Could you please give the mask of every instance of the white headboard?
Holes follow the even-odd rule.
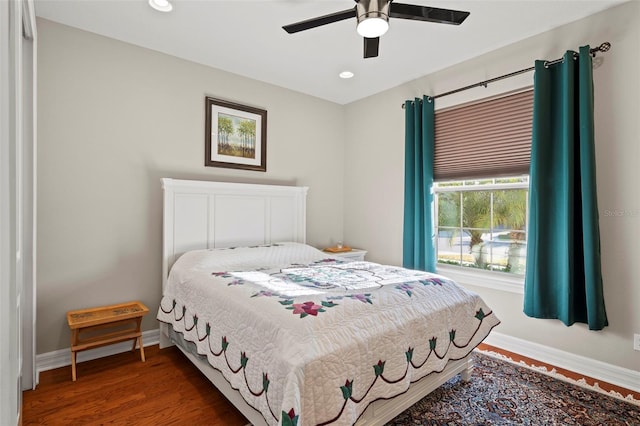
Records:
[[[286,241],[306,243],[306,195],[309,187],[265,185],[183,180],[163,178],[162,183],[164,194],[163,225],[163,290],[170,269],[177,258],[186,251],[198,249],[267,244]]]

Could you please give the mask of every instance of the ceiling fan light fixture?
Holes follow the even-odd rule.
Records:
[[[355,0],[356,6],[351,8],[286,25],[282,27],[287,33],[291,34],[354,18],[355,16],[357,23],[357,31],[364,39],[364,59],[378,57],[380,41],[380,37],[389,29],[389,18],[411,20],[444,24],[459,25],[469,16],[470,12],[410,4],[398,3],[391,0]]]
[[[149,0],[148,2],[150,6],[156,10],[163,12],[170,12],[173,8],[172,4],[167,0]]]
[[[356,5],[357,31],[361,36],[368,38],[376,38],[386,33],[389,28],[388,19],[389,21],[389,0],[360,0]]]
[[[374,38],[379,37],[386,33],[389,27],[388,21],[383,18],[377,17],[370,17],[372,18],[367,18],[359,22],[357,26],[357,33],[363,37],[370,38]]]

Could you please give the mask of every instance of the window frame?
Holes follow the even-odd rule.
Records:
[[[524,274],[509,273],[500,271],[479,269],[440,263],[436,261],[436,272],[449,277],[463,285],[469,285],[482,287],[520,294],[524,294]],[[493,177],[494,183],[489,183],[476,186],[468,185],[454,186],[439,186],[445,183],[475,180],[473,179],[462,179],[434,182],[433,190],[435,211],[434,212],[435,219],[434,221],[435,229],[439,230],[438,221],[438,193],[481,191],[489,191],[523,189],[530,192],[529,179],[529,174],[523,175],[499,177]],[[495,183],[495,179],[514,178],[519,178],[527,176],[527,182]],[[528,220],[525,223],[525,230],[528,230]],[[526,209],[528,214],[528,195]],[[479,178],[478,180],[487,180],[487,178]]]

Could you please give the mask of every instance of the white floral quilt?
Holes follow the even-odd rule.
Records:
[[[158,320],[168,323],[188,341],[195,343],[198,353],[205,355],[212,366],[221,372],[232,387],[238,389],[247,403],[257,409],[269,425],[353,425],[371,401],[395,396],[405,392],[409,385],[432,372],[442,370],[448,361],[463,358],[500,322],[479,296],[457,285],[451,280],[435,274],[366,262],[347,262],[327,255],[307,245],[292,243],[265,246],[193,251],[182,255],[172,267],[157,316]]]

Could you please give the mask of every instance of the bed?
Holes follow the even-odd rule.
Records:
[[[500,322],[480,297],[435,274],[367,262],[347,262],[306,245],[306,187],[173,180],[163,179],[164,198],[163,253],[163,295],[157,317],[161,324],[161,348],[175,344],[254,425],[382,425],[458,373],[468,380],[472,364],[470,353]]]

